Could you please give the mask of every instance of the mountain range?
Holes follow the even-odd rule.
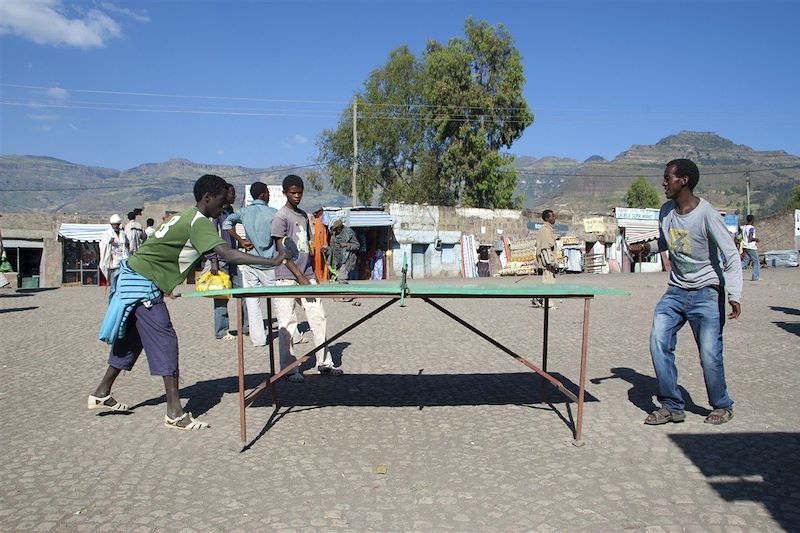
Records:
[[[686,157],[698,163],[702,177],[696,191],[724,212],[744,211],[746,200],[746,175],[750,176],[752,210],[760,215],[767,215],[782,208],[791,189],[800,183],[800,158],[782,151],[757,151],[709,132],[682,131],[650,145],[635,145],[610,160],[595,155],[583,161],[553,156],[538,158],[518,156],[514,163],[520,176],[516,192],[524,198],[524,207],[531,209],[552,208],[561,213],[608,213],[611,208],[624,205],[625,192],[636,177],[643,176],[659,191],[664,164],[671,159]],[[88,213],[124,212],[147,203],[173,203],[178,206],[194,203],[189,189],[196,178],[205,173],[217,174],[240,187],[257,180],[277,185],[288,172],[306,176],[310,169],[288,165],[265,168],[201,164],[182,159],[173,159],[159,163],[146,163],[127,170],[88,166],[44,156],[4,155],[0,157],[0,207],[7,212]],[[332,189],[323,176],[320,192],[308,186],[303,203],[309,210],[320,206],[350,205],[350,198]]]

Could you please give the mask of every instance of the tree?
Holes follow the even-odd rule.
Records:
[[[661,198],[655,189],[647,182],[643,176],[641,176],[632,182],[626,194],[626,202],[628,207],[633,208],[658,208],[661,204]]]
[[[419,60],[405,47],[393,50],[385,66],[370,73],[363,92],[357,95],[358,173],[357,185],[360,199],[370,199],[376,192],[382,201],[399,201],[495,208],[517,207],[522,201],[513,197],[517,179],[512,156],[499,152],[511,145],[534,119],[521,92],[524,82],[520,57],[508,32],[500,24],[496,27],[469,18],[465,23],[466,38],[453,38],[445,45],[431,41]],[[319,157],[330,173],[333,186],[345,194],[351,190],[352,142],[352,110],[343,112],[336,130],[324,130],[318,142]]]
[[[796,209],[800,209],[800,185],[798,185],[793,188],[788,201],[787,202],[785,208],[786,210],[791,211]]]

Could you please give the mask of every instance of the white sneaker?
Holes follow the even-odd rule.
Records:
[[[335,377],[342,376],[344,372],[340,367],[328,366],[324,366],[322,365],[317,367],[318,372],[322,375],[335,376]]]
[[[224,336],[217,339],[220,340],[224,340],[228,341],[231,340],[235,340],[237,337],[233,335],[229,334],[231,333],[229,332]]]

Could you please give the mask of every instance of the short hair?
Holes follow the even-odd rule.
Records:
[[[746,216],[746,221],[750,224],[752,224],[754,221],[754,215],[750,214]]]
[[[668,162],[665,168],[669,168],[675,165],[675,173],[677,177],[689,177],[688,187],[693,191],[699,180],[699,169],[695,163],[688,159],[675,159],[669,162]]]
[[[213,196],[227,192],[229,185],[226,181],[217,175],[210,174],[206,174],[202,176],[195,182],[193,192],[194,192],[195,200],[199,202],[207,192]]]
[[[553,211],[549,209],[547,209],[543,211],[541,215],[542,220],[546,220],[552,213],[553,215]]]
[[[298,176],[293,174],[290,174],[285,177],[282,183],[283,191],[287,191],[290,187],[295,186],[299,187],[302,189],[304,189],[303,179]]]
[[[127,217],[129,221],[135,220],[136,216],[136,214],[132,211],[127,213]]]
[[[146,221],[147,226],[154,226],[155,221],[154,220],[153,218],[148,218]]]
[[[251,196],[255,199],[262,195],[264,193],[268,191],[267,185],[259,181],[252,184],[250,188],[250,192]]]

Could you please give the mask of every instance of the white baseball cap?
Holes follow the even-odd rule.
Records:
[[[117,224],[122,222],[122,221],[121,217],[118,214],[114,214],[110,216],[109,222],[112,224]]]

